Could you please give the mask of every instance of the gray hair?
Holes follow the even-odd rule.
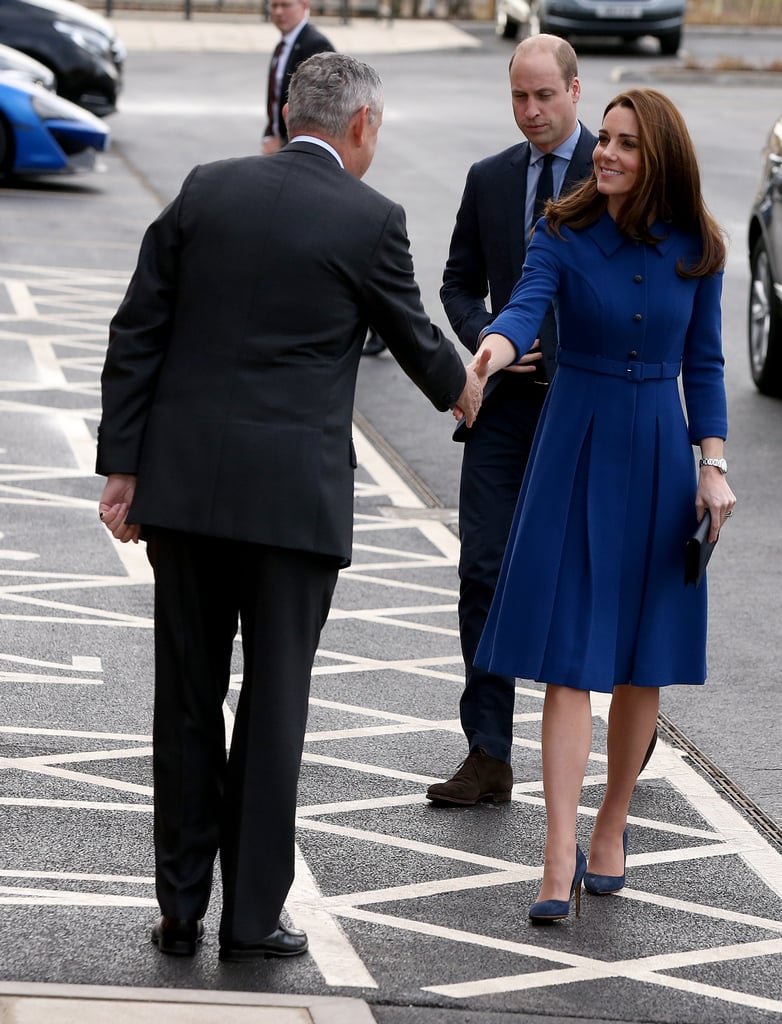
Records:
[[[383,110],[382,84],[376,71],[370,66],[344,54],[324,52],[312,56],[298,66],[291,80],[288,101],[288,133],[291,138],[298,134],[317,132],[332,138],[343,138],[353,114],[365,106],[369,107],[370,122]]]

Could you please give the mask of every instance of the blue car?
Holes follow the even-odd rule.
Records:
[[[23,175],[72,173],[94,169],[97,154],[108,149],[111,134],[104,122],[84,109],[31,82],[0,72],[0,174]]]

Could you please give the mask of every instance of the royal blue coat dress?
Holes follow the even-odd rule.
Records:
[[[529,248],[523,274],[507,305],[488,330],[508,337],[521,355],[532,346],[546,306],[554,299],[559,330],[558,370],[549,390],[523,484],[494,599],[475,662],[495,672],[587,690],[610,692],[615,685],[702,684],[706,677],[706,586],[684,585],[684,546],[696,523],[695,501],[697,480],[692,446],[705,437],[727,437],[727,418],[721,338],[721,274],[687,279],[676,274],[676,262],[695,263],[702,252],[699,238],[657,223],[653,233],[667,236],[655,246],[623,237],[607,213],[594,226],[578,231],[562,228],[562,239],[552,236],[540,220]],[[687,417],[679,395],[680,373]]]

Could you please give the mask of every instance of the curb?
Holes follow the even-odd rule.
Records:
[[[641,70],[635,68],[619,67],[613,72],[612,79],[617,82],[634,82],[644,84],[683,84],[696,81],[700,84],[761,86],[778,88],[782,72],[773,70],[697,68],[666,66]]]
[[[102,1024],[109,1020],[114,1024],[138,1024],[152,1020],[159,1024],[375,1024],[374,1018],[363,1000],[342,997],[275,995],[244,992],[89,986],[57,984],[0,982],[0,1020],[13,1024]]]
[[[154,51],[204,53],[233,52],[270,54],[279,38],[279,32],[272,24],[260,21],[257,16],[222,16],[219,21],[204,17],[194,20],[155,18],[114,17],[110,20],[130,54]],[[364,54],[425,52],[429,51],[475,49],[481,45],[478,39],[449,23],[395,20],[368,23],[356,20],[348,24],[329,23],[327,19],[315,19],[339,52]]]

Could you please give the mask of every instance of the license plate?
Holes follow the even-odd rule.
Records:
[[[630,19],[639,18],[643,15],[640,5],[622,4],[603,4],[596,7],[596,14],[598,18],[613,19]]]

